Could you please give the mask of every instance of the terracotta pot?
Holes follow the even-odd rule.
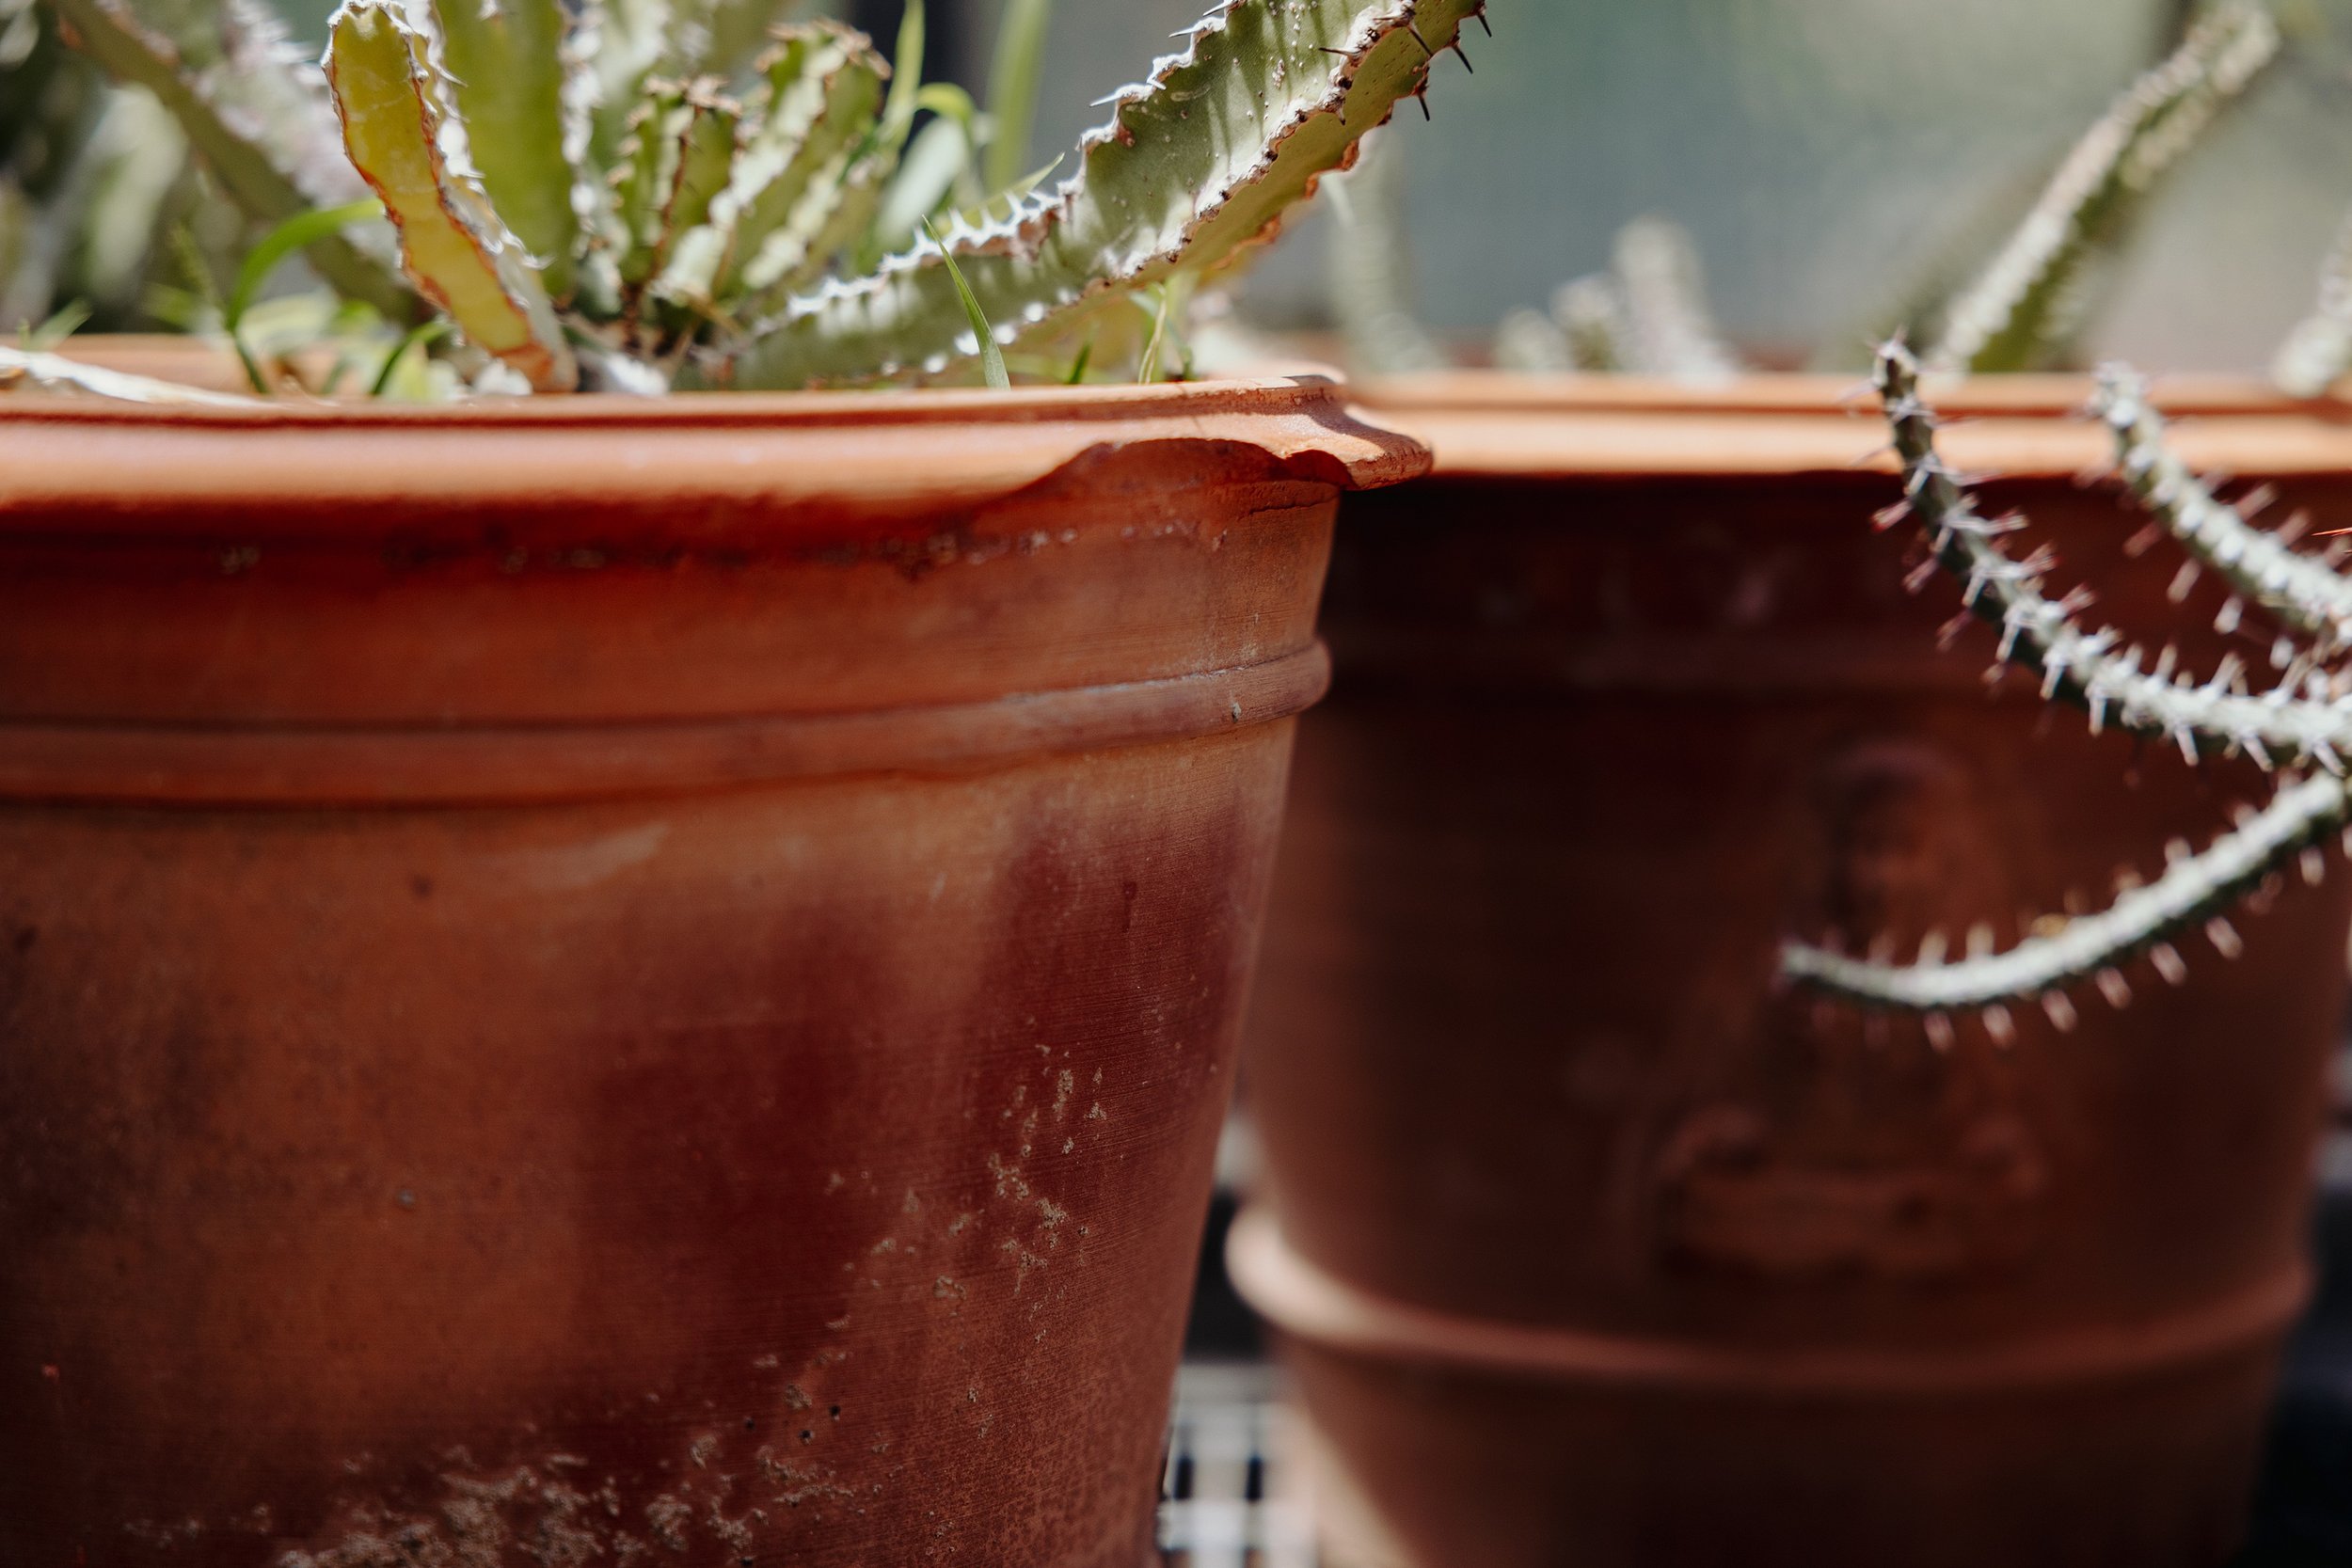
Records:
[[[1338,491],[1415,472],[1425,453],[1349,419],[1327,386],[1271,383],[1113,392],[536,402],[441,412],[301,407],[199,415],[28,400],[0,406],[0,1551],[10,1568],[551,1568],[562,1563],[1135,1565],[1150,1547],[1162,1429],[1297,714],[1326,682],[1311,625]]]
[[[1920,937],[1990,920],[2005,941],[2075,891],[2103,903],[2120,865],[2153,874],[2169,837],[2208,838],[2266,786],[2249,766],[2189,768],[2044,707],[2023,676],[1988,697],[1989,632],[1938,651],[1956,589],[1903,593],[1908,541],[1868,526],[1896,492],[1867,408],[1840,409],[1836,384],[1760,380],[1704,399],[1650,388],[1478,380],[1390,389],[1382,411],[1437,446],[1435,478],[1348,505],[1326,605],[1336,695],[1304,728],[1247,1063],[1267,1186],[1231,1247],[1244,1291],[1284,1334],[1311,1428],[1323,1525],[1338,1563],[1462,1568],[2216,1563],[2237,1538],[2280,1339],[2306,1293],[2304,1218],[2344,987],[2352,876],[2282,894],[2231,964],[2199,945],[2181,990],[2136,970],[2137,1005],[2118,1012],[2089,993],[2073,1035],[2021,1014],[2013,1050],[1969,1022],[1946,1054],[1908,1022],[1877,1032],[1774,990],[1774,948],[1787,934]],[[2104,462],[2104,431],[2058,418],[2088,388],[2031,381],[1963,389],[1950,454],[1966,469],[2010,473],[1990,502],[2026,507],[2109,617],[2144,628],[2212,621],[2217,590],[2165,604],[2176,558],[2122,550],[2142,521],[2076,475]],[[2213,386],[2184,388],[2185,451],[2352,526],[2352,437],[2325,411]],[[2186,647],[2190,668],[2211,668],[2218,637]]]

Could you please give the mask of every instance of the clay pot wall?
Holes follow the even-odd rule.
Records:
[[[1232,1243],[1238,1282],[1283,1333],[1314,1438],[1319,1509],[1339,1563],[1424,1568],[2219,1562],[2240,1530],[2280,1341],[2305,1295],[2305,1213],[2343,1003],[2352,875],[2282,891],[2229,963],[2198,942],[2178,990],[2140,965],[2121,1012],[2086,988],[2071,1035],[2028,1006],[2007,1048],[1972,1021],[1939,1053],[1913,1022],[1866,1027],[1775,989],[1774,950],[1787,936],[1919,939],[1989,921],[2004,942],[2074,895],[2103,904],[2119,867],[2153,875],[2170,838],[2206,842],[2267,784],[2248,763],[2201,768],[2044,707],[2024,675],[1987,692],[1992,632],[1972,625],[1939,651],[1959,591],[1940,578],[1908,595],[1909,539],[1868,526],[1896,492],[1876,420],[1820,382],[1766,381],[1720,392],[1471,380],[1389,388],[1383,409],[1436,445],[1433,479],[1348,504],[1326,602],[1334,697],[1305,724],[1246,1070],[1266,1155],[1266,1190]],[[1965,469],[2007,474],[1986,504],[2025,509],[2104,615],[2154,638],[2185,621],[2188,669],[2218,658],[2210,580],[2178,611],[2164,597],[2178,557],[2122,549],[2144,520],[2079,475],[2101,464],[2105,432],[2061,419],[2087,387],[2027,380],[1961,389],[1949,453]],[[2281,508],[2352,526],[2352,438],[2320,413],[2207,385],[2174,388],[2193,460],[2280,483]]]
[[[1136,1566],[1149,1546],[1166,1410],[1297,714],[1325,686],[1312,623],[1339,489],[1414,472],[1420,450],[1350,419],[1328,387],[1275,383],[1100,394],[542,402],[437,411],[288,407],[199,414],[11,401],[0,423],[0,1561],[50,1568],[544,1568],[567,1562]]]

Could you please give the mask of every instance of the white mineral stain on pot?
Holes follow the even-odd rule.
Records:
[[[671,832],[667,822],[654,822],[583,844],[552,850],[527,850],[496,857],[501,865],[491,867],[493,876],[513,872],[515,883],[536,891],[577,892],[594,888],[622,873],[652,861]]]

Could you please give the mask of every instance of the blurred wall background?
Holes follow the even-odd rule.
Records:
[[[1863,338],[1936,260],[1992,244],[2074,137],[2180,25],[2181,0],[1492,0],[1496,40],[1470,40],[1477,75],[1441,60],[1430,125],[1408,114],[1399,124],[1423,312],[1441,328],[1475,341],[1510,308],[1542,304],[1557,282],[1601,266],[1617,226],[1646,212],[1673,216],[1696,236],[1724,324],[1737,339],[1778,359],[1803,361],[1826,343],[1856,360]],[[2273,73],[2168,188],[2123,271],[2092,347],[2174,368],[2256,368],[2311,298],[2320,258],[2352,197],[2352,0],[2276,0],[2299,56]],[[1103,117],[1091,102],[1142,72],[1209,0],[1062,0],[1057,8],[1034,161],[1041,164]],[[1317,325],[1327,215],[1301,223],[1250,279],[1247,308],[1271,326]],[[934,72],[982,84],[998,0],[930,0]],[[899,0],[843,0],[841,8],[886,42],[895,31]],[[317,36],[327,0],[280,0],[298,25]]]

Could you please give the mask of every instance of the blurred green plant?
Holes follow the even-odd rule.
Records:
[[[162,237],[194,198],[183,137],[172,119],[149,93],[110,87],[102,71],[68,47],[54,14],[30,0],[0,0],[0,329],[20,331],[70,312],[103,329],[120,329],[146,324],[145,296],[153,268],[166,259]]]

